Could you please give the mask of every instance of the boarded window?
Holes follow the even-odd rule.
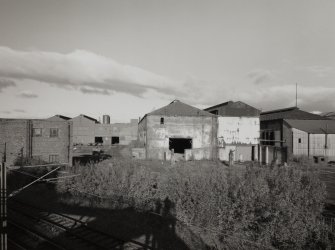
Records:
[[[52,163],[58,163],[59,161],[59,155],[55,155],[57,154],[53,155],[49,155],[49,162]]]
[[[50,128],[50,137],[58,137],[58,132],[59,132],[58,128]]]
[[[164,124],[164,118],[162,116],[160,119],[160,124]]]
[[[42,129],[40,128],[33,128],[33,136],[36,137],[41,137],[42,135]]]

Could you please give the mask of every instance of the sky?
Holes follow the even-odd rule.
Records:
[[[0,0],[0,117],[17,118],[44,118],[59,114],[74,117],[82,113],[97,118],[109,113],[112,122],[127,122],[133,118],[138,118],[177,99],[199,108],[204,108],[231,100],[244,102],[264,111],[295,106],[295,85],[298,84],[298,108],[312,112],[335,111],[335,0],[202,0],[61,0]]]

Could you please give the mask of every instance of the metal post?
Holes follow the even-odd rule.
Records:
[[[4,152],[1,165],[1,210],[1,214],[0,219],[1,217],[1,223],[0,228],[1,226],[1,245],[0,249],[3,250],[7,250],[7,203],[6,205],[7,199],[7,193],[6,174],[6,169],[5,165],[6,159],[6,142],[5,145]]]

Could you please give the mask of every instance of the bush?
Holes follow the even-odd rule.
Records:
[[[166,216],[172,216],[189,226],[199,229],[204,235],[210,232],[215,239],[218,248],[244,245],[272,247],[283,249],[303,249],[326,248],[330,244],[327,239],[328,233],[325,226],[321,221],[321,214],[325,197],[325,188],[313,171],[308,171],[290,167],[281,167],[275,166],[267,168],[237,166],[232,168],[226,167],[219,162],[205,161],[177,162],[173,167],[168,162],[113,159],[85,167],[75,166],[72,171],[82,175],[58,184],[58,190],[80,196],[86,193],[108,199],[110,207],[132,207],[143,210],[156,212]]]

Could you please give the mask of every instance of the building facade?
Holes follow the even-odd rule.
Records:
[[[72,158],[71,154],[72,134],[72,126],[67,120],[29,119],[0,119],[0,161],[2,159],[6,143],[6,164],[13,165],[20,157],[29,158],[33,158],[42,162],[47,162],[70,163]]]
[[[217,137],[218,153],[218,159],[225,161],[229,161],[229,153],[232,149],[235,161],[251,161],[258,160],[259,141],[260,131],[260,110],[257,109],[249,105],[239,101],[234,102],[231,101],[223,103],[204,109],[213,114],[217,115],[218,123]]]
[[[303,111],[296,107],[292,107],[290,108],[282,109],[264,112],[262,112],[260,117],[261,123],[261,161],[268,164],[274,161],[283,162],[287,162],[291,158],[297,155],[297,151],[293,149],[297,147],[295,140],[300,132],[290,125],[287,121],[293,124],[292,121],[299,121],[299,123],[303,123],[309,126],[318,126],[318,124],[322,124],[324,120],[328,121],[329,119],[318,115]]]
[[[168,105],[145,115],[140,121],[138,125],[138,140],[143,148],[144,158],[151,159],[169,160],[173,157],[180,158],[187,160],[216,159],[216,144],[217,122],[216,116],[208,112],[196,108],[176,100]]]

